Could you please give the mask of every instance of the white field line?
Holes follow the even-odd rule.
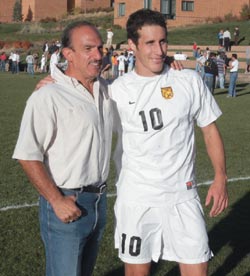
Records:
[[[15,209],[28,208],[36,206],[38,206],[38,201],[37,203],[33,203],[29,204],[26,203],[21,205],[13,205],[0,208],[0,211],[6,211]],[[234,178],[228,179],[228,182],[243,181],[245,181],[250,180],[250,176],[246,177],[244,177]],[[212,183],[211,179],[210,181],[202,182],[203,183],[198,183],[197,186],[208,185],[210,185]],[[115,197],[116,195],[116,193],[111,193],[107,194],[107,197]]]

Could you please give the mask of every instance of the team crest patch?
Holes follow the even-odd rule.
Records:
[[[161,90],[162,95],[165,99],[169,99],[173,98],[174,94],[172,88],[173,87],[162,87]]]

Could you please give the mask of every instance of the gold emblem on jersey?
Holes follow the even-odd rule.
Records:
[[[172,88],[173,87],[162,87],[161,90],[162,95],[165,99],[169,99],[173,98],[174,94]]]

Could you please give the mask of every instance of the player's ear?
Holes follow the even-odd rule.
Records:
[[[130,39],[128,39],[128,44],[129,48],[133,50],[134,52],[136,49],[136,44],[134,44],[134,42]]]

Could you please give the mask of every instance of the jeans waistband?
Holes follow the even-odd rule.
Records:
[[[97,186],[95,185],[90,185],[81,187],[81,188],[69,189],[67,190],[71,190],[74,191],[78,193],[83,193],[85,192],[90,193],[94,193],[103,194],[106,190],[107,186],[106,182],[103,183]]]

